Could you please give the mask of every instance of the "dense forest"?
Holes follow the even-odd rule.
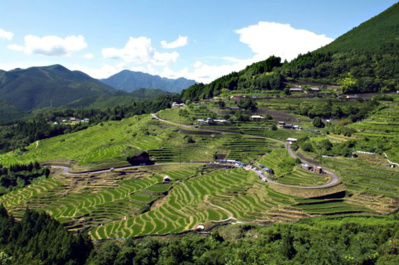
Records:
[[[256,63],[239,72],[234,72],[218,79],[207,85],[197,84],[182,92],[182,100],[196,100],[204,98],[209,98],[219,95],[223,89],[228,90],[281,90],[291,81],[302,81],[341,85],[344,93],[385,92],[399,89],[399,43],[397,37],[399,33],[399,2],[384,12],[360,25],[337,39],[330,44],[318,50],[301,55],[290,62],[282,64],[280,58],[273,56],[264,61]]]
[[[220,94],[224,90],[256,89],[267,90],[280,90],[284,88],[284,77],[278,72],[274,72],[272,70],[282,66],[281,58],[272,56],[264,61],[259,62],[246,67],[245,69],[239,72],[234,72],[228,75],[219,78],[207,85],[202,84],[202,83],[194,85],[188,89],[182,92],[181,97],[183,101],[189,100],[193,101],[205,98],[211,98]]]
[[[17,189],[22,188],[34,182],[35,179],[42,177],[48,177],[51,171],[47,168],[42,168],[38,162],[31,163],[24,165],[12,165],[9,167],[4,167],[0,164],[0,196],[10,191]]]
[[[66,230],[61,224],[44,213],[38,213],[27,209],[21,221],[16,221],[13,217],[9,215],[4,207],[0,204],[0,264],[85,264],[86,260],[93,248],[93,244],[87,235],[82,234],[74,235]]]
[[[361,217],[328,217],[308,219],[295,224],[277,224],[270,227],[258,227],[250,225],[228,226],[212,232],[210,234],[186,235],[182,237],[131,239],[119,241],[106,241],[93,245],[87,237],[81,234],[74,235],[66,230],[56,221],[44,213],[37,213],[28,209],[21,221],[15,221],[7,212],[4,207],[0,206],[0,264],[96,264],[100,265],[111,264],[261,264],[399,264],[399,228],[398,215]]]

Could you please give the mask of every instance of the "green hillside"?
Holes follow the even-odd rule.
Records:
[[[365,92],[390,91],[399,89],[399,3],[394,5],[386,11],[367,21],[340,37],[330,44],[316,51],[300,56],[289,64],[282,68],[281,73],[287,78],[321,82],[342,85],[343,91],[348,93]]]
[[[251,65],[241,71],[224,76],[206,85],[197,84],[182,92],[182,98],[193,100],[208,98],[219,95],[224,90],[252,91],[257,90],[281,90],[290,83],[299,81],[305,82],[341,85],[345,93],[392,91],[399,89],[399,3],[382,13],[356,27],[321,49],[300,56],[289,63],[282,63],[275,57]]]
[[[60,65],[53,65],[45,67],[33,67],[26,69],[17,69],[6,72],[4,71],[0,72],[0,99],[4,99],[23,110],[30,110],[42,107],[57,107],[62,106],[73,101],[81,98],[105,95],[114,89],[79,71],[71,71]]]

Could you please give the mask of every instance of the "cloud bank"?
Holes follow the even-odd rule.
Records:
[[[259,22],[258,24],[249,26],[236,31],[240,36],[240,41],[243,43],[248,45],[251,50],[255,53],[255,56],[261,60],[265,59],[273,55],[278,56],[289,61],[295,58],[300,54],[303,54],[312,51],[328,44],[334,40],[323,35],[319,35],[310,31],[302,29],[296,29],[288,24],[282,24],[274,22]]]
[[[87,44],[84,39],[82,35],[76,36],[72,35],[65,38],[64,39],[60,37],[52,35],[41,37],[36,36],[32,35],[28,35],[24,37],[25,45],[10,44],[8,48],[15,51],[19,51],[23,52],[27,54],[39,54],[49,56],[70,56],[74,52],[82,50],[86,48]]]
[[[169,43],[165,41],[166,40],[161,41],[161,45],[163,48],[170,49],[186,46],[188,43],[188,37],[184,36],[180,36],[174,41]]]
[[[130,37],[124,48],[119,49],[115,48],[106,48],[102,49],[102,54],[104,58],[121,59],[127,63],[143,64],[147,64],[160,65],[162,66],[171,64],[176,62],[179,55],[177,52],[167,53],[161,53],[154,49],[151,44],[151,39],[143,36],[138,38]]]
[[[9,40],[11,40],[12,39],[14,34],[11,32],[6,31],[2,29],[0,29],[0,39]]]

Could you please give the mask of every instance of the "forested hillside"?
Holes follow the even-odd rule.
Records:
[[[356,27],[330,44],[314,52],[299,56],[299,57],[283,67],[281,72],[285,77],[295,79],[302,79],[335,84],[342,85],[343,91],[347,93],[366,92],[389,91],[399,89],[399,2],[384,12]]]
[[[196,83],[194,80],[190,80],[183,78],[174,79],[162,78],[156,75],[151,75],[146,73],[124,70],[106,79],[102,79],[101,81],[106,84],[114,88],[130,92],[143,88],[150,89],[160,89],[167,92],[180,93],[184,89],[188,88]]]
[[[399,89],[399,2],[379,15],[367,21],[340,37],[330,44],[316,51],[302,55],[289,63],[282,64],[279,58],[273,56],[264,61],[256,63],[239,72],[234,72],[218,79],[207,85],[197,84],[182,92],[183,100],[191,99],[208,98],[219,95],[223,89],[232,90],[282,90],[287,83],[295,81],[305,81],[341,85],[344,93],[391,91]]]
[[[79,71],[71,71],[60,65],[53,65],[44,67],[33,67],[26,69],[17,69],[6,72],[4,71],[0,72],[0,99],[3,99],[19,108],[23,110],[30,110],[41,107],[57,107],[62,106],[75,100],[87,97],[99,96],[104,95],[113,90],[112,88],[89,76]]]

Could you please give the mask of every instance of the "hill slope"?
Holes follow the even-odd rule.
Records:
[[[9,71],[0,71],[0,98],[5,100],[24,110],[29,110],[40,107],[47,107],[51,106],[56,107],[61,106],[78,99],[86,97],[99,96],[106,94],[114,89],[79,71],[71,71],[60,65],[53,65],[44,67],[33,67],[26,69],[17,69]]]
[[[124,70],[106,79],[99,80],[104,83],[114,88],[130,92],[141,88],[145,88],[150,89],[155,88],[174,93],[180,93],[184,89],[188,88],[196,83],[194,80],[190,80],[183,78],[174,79],[162,78],[160,76],[156,76],[140,72],[135,72],[127,70]]]
[[[222,89],[237,90],[282,90],[287,82],[299,80],[341,85],[345,93],[373,92],[382,91],[391,91],[399,89],[399,2],[385,11],[348,32],[326,46],[313,52],[302,55],[289,63],[281,64],[278,58],[272,56],[266,60],[251,65],[239,72],[235,72],[220,78],[207,85],[197,84],[182,92],[183,101],[189,99],[194,100],[213,97],[220,94]]]
[[[391,91],[399,88],[399,2],[385,11],[358,26],[340,37],[330,44],[320,49],[308,54],[300,56],[285,67],[282,72],[287,78],[304,79],[339,84],[343,86],[344,92],[350,93],[361,92]]]

